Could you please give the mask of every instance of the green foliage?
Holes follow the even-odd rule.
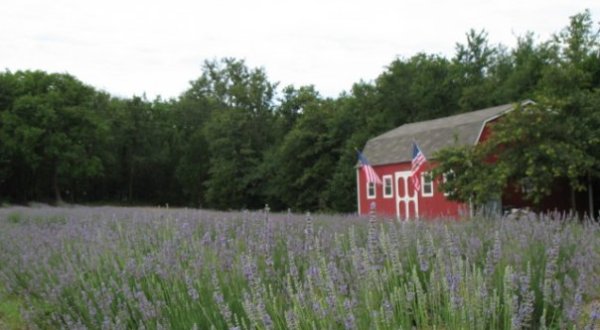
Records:
[[[23,215],[22,213],[18,211],[14,211],[14,212],[9,213],[6,218],[8,222],[13,223],[19,223],[23,221]]]
[[[331,102],[326,102],[330,105],[322,105],[318,103],[307,104],[302,116],[292,130],[286,135],[277,152],[278,157],[275,163],[278,169],[274,179],[274,189],[278,189],[281,200],[287,205],[296,210],[308,210],[321,209],[325,207],[323,197],[323,187],[327,182],[335,165],[335,161],[337,154],[331,135],[333,132],[331,124],[335,110],[331,107]]]
[[[2,154],[7,156],[1,172],[16,174],[4,179],[8,185],[16,186],[22,183],[26,188],[30,184],[27,176],[33,176],[35,188],[52,192],[56,200],[62,201],[61,187],[70,183],[100,176],[103,170],[103,163],[98,150],[102,145],[107,132],[102,110],[97,107],[102,96],[98,94],[90,87],[84,85],[73,77],[65,74],[47,74],[39,71],[29,72],[3,73],[3,80],[12,80],[13,84],[18,85],[12,93],[13,97],[5,102],[6,108],[0,114],[2,123],[0,135],[3,142]],[[40,198],[39,194],[34,192],[26,198]],[[49,186],[43,187],[44,182]]]
[[[454,80],[454,71],[458,68],[446,59],[439,56],[422,54],[418,54],[407,60],[398,59],[392,62],[386,71],[377,78],[375,89],[377,101],[373,109],[365,109],[372,117],[368,120],[383,120],[381,129],[390,129],[405,123],[445,116],[458,111],[457,106],[459,87]],[[363,92],[356,97],[363,97]]]
[[[484,204],[488,201],[500,198],[502,191],[506,183],[506,169],[501,167],[495,163],[491,163],[482,156],[478,149],[468,146],[458,146],[444,149],[435,154],[434,158],[440,160],[439,165],[433,171],[435,177],[445,177],[446,179],[441,185],[442,189],[447,195],[448,199],[467,203],[472,202],[478,205]]]
[[[456,65],[455,82],[461,86],[462,90],[460,98],[458,102],[463,111],[470,111],[474,109],[481,109],[492,105],[490,101],[489,93],[495,88],[493,79],[490,79],[491,74],[490,70],[494,65],[495,58],[498,53],[498,49],[489,45],[487,34],[484,30],[477,32],[471,29],[467,34],[467,45],[457,44],[456,49],[456,54],[454,61]]]
[[[27,329],[25,322],[21,316],[20,309],[22,308],[22,304],[19,299],[6,295],[2,288],[0,288],[0,329],[13,330]]]
[[[176,142],[176,124],[172,123],[169,105],[157,100],[151,103],[144,98],[134,97],[130,100],[113,100],[114,114],[112,121],[113,138],[112,145],[115,151],[114,158],[114,178],[118,183],[116,188],[121,199],[130,202],[137,202],[142,201],[163,203],[173,202],[172,190],[180,189],[175,180],[175,169],[178,153]]]
[[[182,148],[182,154],[176,169],[176,176],[178,181],[182,187],[184,196],[195,206],[200,206],[204,204],[204,183],[208,177],[208,170],[210,166],[210,159],[208,149],[208,145],[203,130],[197,130],[191,134]]]
[[[240,61],[226,59],[220,62],[206,62],[204,75],[193,84],[203,87],[193,86],[200,89],[203,97],[216,100],[217,108],[213,110],[203,128],[210,156],[210,162],[207,180],[203,183],[206,189],[205,196],[207,205],[221,209],[234,208],[258,208],[264,204],[262,193],[264,185],[259,169],[265,151],[273,142],[275,133],[272,129],[274,120],[272,104],[274,85],[269,83],[262,69],[250,70]]]

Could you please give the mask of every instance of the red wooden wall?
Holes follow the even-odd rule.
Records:
[[[358,179],[358,199],[360,214],[365,215],[369,213],[371,203],[375,201],[377,214],[390,217],[396,217],[396,195],[398,192],[396,186],[398,182],[395,181],[395,172],[402,171],[410,171],[411,165],[410,161],[403,163],[373,166],[374,169],[382,180],[384,176],[388,175],[392,176],[393,185],[392,190],[394,195],[390,198],[383,197],[383,185],[376,185],[376,197],[373,199],[367,199],[367,185],[366,178],[363,172],[360,168],[357,169]],[[449,201],[439,189],[439,183],[440,177],[433,181],[433,196],[423,196],[422,191],[418,192],[418,201],[419,217],[424,219],[447,218],[456,218],[468,211],[467,206],[453,201]],[[425,171],[430,170],[434,165],[427,161]],[[412,184],[409,184],[409,193],[413,192]]]

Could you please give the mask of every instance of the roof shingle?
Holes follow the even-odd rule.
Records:
[[[369,161],[371,165],[380,165],[410,161],[412,157],[412,142],[416,141],[423,153],[428,157],[437,151],[445,147],[471,144],[475,144],[485,123],[513,109],[515,104],[507,104],[461,114],[425,121],[407,124],[391,130],[371,139],[367,142],[363,152]]]

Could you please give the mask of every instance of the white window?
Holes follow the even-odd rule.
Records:
[[[531,180],[532,179],[526,178],[521,182],[521,193],[525,195],[528,195],[532,193],[533,191],[533,184]]]
[[[383,197],[386,198],[392,198],[393,196],[393,183],[392,176],[390,175],[386,175],[384,176],[383,177]]]
[[[368,182],[367,185],[367,198],[370,199],[375,199],[376,197],[376,184],[373,182]]]
[[[421,176],[422,183],[421,187],[422,191],[422,196],[425,197],[429,197],[433,196],[433,181],[432,176],[430,172],[423,172]]]
[[[454,173],[451,169],[449,172],[443,174],[443,175],[442,179],[444,184],[446,184],[450,178],[450,180],[454,179]],[[452,193],[444,191],[444,196],[448,196],[452,195]]]

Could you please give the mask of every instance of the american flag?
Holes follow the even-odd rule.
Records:
[[[411,166],[411,179],[413,183],[414,188],[416,191],[420,191],[421,183],[420,177],[420,173],[424,163],[426,162],[426,158],[420,149],[414,141],[413,143],[413,152]]]
[[[382,184],[381,180],[367,160],[361,152],[357,151],[358,153],[358,158],[367,179],[367,182],[373,182],[377,184]]]

